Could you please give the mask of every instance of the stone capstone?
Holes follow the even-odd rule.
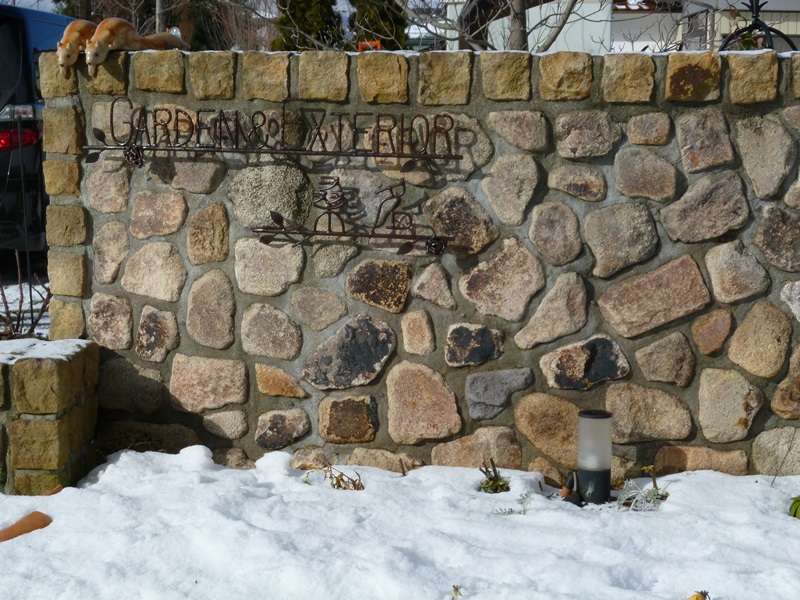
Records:
[[[567,400],[549,394],[535,393],[522,397],[513,410],[516,427],[537,449],[550,457],[569,470],[577,468],[577,450],[578,442],[577,433],[579,408]]]
[[[655,254],[659,244],[659,237],[650,211],[645,204],[637,202],[625,202],[598,209],[587,215],[584,223],[584,237],[595,258],[595,264],[592,274],[602,278],[609,278],[628,266],[648,260]]]
[[[548,176],[548,187],[561,191],[588,202],[598,202],[604,200],[607,194],[607,185],[605,177],[601,169],[595,165],[573,164],[564,164],[550,170]]]
[[[282,369],[277,367],[261,363],[255,363],[256,380],[258,391],[263,394],[273,396],[281,396],[295,398],[304,398],[308,397],[308,393],[300,386],[298,379]]]
[[[745,450],[721,451],[703,447],[689,446],[664,446],[656,452],[653,463],[656,472],[661,476],[689,471],[711,470],[738,476],[748,475],[748,457]]]
[[[665,202],[673,200],[677,191],[677,171],[672,163],[651,151],[643,148],[626,148],[616,154],[614,162],[614,173],[616,192],[631,197],[652,199],[658,202]]]
[[[576,332],[583,328],[587,321],[587,296],[585,282],[579,274],[570,272],[560,275],[553,286],[543,298],[529,322],[515,335],[514,340],[518,347],[522,349],[530,349],[536,345],[546,343]]]
[[[247,399],[248,393],[247,368],[244,362],[237,360],[220,359],[186,355],[178,353],[173,357],[169,386],[172,405],[178,410],[194,413],[201,413],[206,410],[218,409],[229,404],[243,404]]]
[[[651,98],[655,83],[654,79],[655,65],[652,58],[644,54],[615,54],[611,53],[604,56],[603,61],[602,88],[603,95],[605,102],[620,103],[639,103],[648,102]]]
[[[501,112],[490,112],[487,119],[488,126],[510,144],[517,148],[531,152],[544,152],[548,150],[550,145],[549,127],[545,115],[538,111],[503,111]]]
[[[378,425],[377,405],[373,396],[349,396],[336,398],[332,397],[323,398],[319,406],[319,434],[327,443],[348,444],[366,443],[374,440]]]
[[[127,207],[130,194],[131,169],[119,159],[113,158],[107,158],[94,168],[85,180],[85,188],[89,203],[91,209],[101,213],[115,213],[125,211]]]
[[[298,75],[298,89],[299,97],[306,100],[321,100],[335,102],[341,102],[347,99],[349,88],[349,79],[348,75],[349,63],[349,57],[346,53],[333,51],[307,51],[299,54]]]
[[[796,244],[800,236],[800,219],[772,205],[765,205],[761,209],[757,222],[756,229],[752,239],[753,243],[761,252],[767,262],[781,270],[791,272],[800,272],[800,245]]]
[[[208,205],[198,210],[189,221],[187,236],[187,253],[190,261],[194,266],[216,262],[222,262],[227,259],[229,251],[229,221],[226,209],[222,203],[217,202]]]
[[[731,311],[727,309],[717,309],[699,317],[692,325],[691,329],[693,338],[697,347],[703,354],[710,355],[722,349],[730,333],[733,321],[733,317]]]
[[[348,313],[347,306],[343,299],[338,295],[330,291],[316,287],[304,286],[296,290],[292,295],[291,304],[299,320],[315,331],[322,331]]]
[[[573,261],[579,256],[583,248],[583,242],[580,235],[580,225],[577,216],[567,204],[559,201],[554,201],[536,205],[531,212],[531,220],[528,232],[529,238],[543,257],[551,264],[555,266],[560,266]]]
[[[630,366],[620,346],[612,339],[604,335],[595,335],[583,341],[564,346],[541,357],[539,364],[549,387],[561,389],[587,390],[604,381],[624,378],[630,371]]]
[[[754,472],[767,475],[779,475],[783,476],[800,474],[800,438],[795,427],[783,427],[762,432],[754,439],[751,453]]]
[[[444,351],[445,362],[452,367],[458,367],[481,364],[487,361],[499,358],[504,353],[504,336],[499,330],[491,329],[482,325],[466,323],[456,323],[450,325],[445,342]]]
[[[676,133],[685,172],[694,173],[720,166],[729,164],[734,161],[734,153],[730,140],[725,119],[721,112],[715,111],[703,111],[684,114],[676,119]]]
[[[541,75],[539,82],[539,93],[542,100],[550,101],[565,100],[577,100],[589,97],[591,90],[592,78],[592,56],[586,53],[570,52],[556,52],[551,54],[544,54],[539,57],[539,68]]]
[[[530,386],[534,379],[532,370],[528,367],[509,369],[472,373],[467,376],[465,386],[465,399],[467,403],[470,417],[477,420],[484,420],[493,419],[510,405],[511,395]]]
[[[521,469],[521,450],[513,428],[501,426],[491,426],[477,429],[473,434],[448,442],[434,446],[431,452],[431,461],[433,465],[478,468],[489,465],[492,459],[498,468],[513,469],[517,470]]]
[[[515,154],[506,154],[497,159],[487,175],[481,182],[481,187],[499,220],[506,225],[519,226],[525,221],[526,209],[533,196],[534,192],[539,180],[538,166],[534,158],[527,154],[519,153]]]
[[[401,327],[405,351],[410,354],[423,355],[430,355],[436,348],[435,334],[433,324],[429,313],[425,310],[416,310],[403,315],[401,319]]]
[[[163,311],[151,306],[147,305],[142,310],[136,337],[135,350],[138,356],[144,360],[161,363],[165,360],[170,351],[175,350],[180,342],[180,336],[176,315],[170,311]]]
[[[361,314],[351,319],[340,329],[319,346],[308,358],[303,373],[303,378],[319,390],[342,389],[369,383],[380,373],[395,347],[395,335],[389,325],[365,314]]]
[[[244,312],[241,325],[241,338],[243,350],[250,355],[289,360],[295,359],[300,353],[302,345],[302,335],[300,327],[293,322],[286,313],[268,304],[260,304],[256,303],[248,306]]]
[[[698,311],[712,301],[696,262],[691,256],[687,255],[671,261],[647,273],[629,278],[608,288],[597,301],[603,316],[609,325],[623,337],[631,338]]]
[[[713,247],[706,253],[705,261],[711,282],[712,291],[715,299],[720,302],[731,303],[746,299],[760,294],[766,291],[770,285],[770,278],[768,273],[751,253],[746,249],[741,240],[737,240]]]
[[[665,113],[654,112],[635,116],[630,118],[627,123],[627,134],[631,143],[639,145],[666,145],[669,139],[671,128],[671,120],[669,115]]]
[[[405,453],[394,453],[386,450],[360,447],[355,447],[347,462],[348,465],[355,465],[373,467],[400,473],[404,473],[420,467],[424,465],[422,461],[411,456]]]
[[[230,281],[223,271],[216,269],[203,273],[192,285],[188,297],[188,307],[186,317],[186,331],[193,340],[205,346],[222,350],[229,347],[234,342],[234,316],[236,308],[233,287]]]
[[[249,428],[247,420],[247,415],[244,411],[232,410],[228,410],[203,416],[202,422],[205,429],[210,433],[216,436],[224,439],[233,440],[241,438],[248,432]]]
[[[479,252],[498,237],[499,230],[487,212],[467,190],[450,186],[425,202],[423,209],[437,236],[454,238],[447,245],[448,250],[458,258],[463,258]]]
[[[118,358],[104,362],[100,367],[100,374],[97,391],[99,405],[104,408],[142,414],[151,414],[155,412],[162,406],[166,393],[163,377],[159,371],[141,367],[123,358]]]
[[[183,51],[175,49],[153,53],[147,52],[132,54],[132,64],[136,86],[140,90],[181,94],[185,92],[185,68]]]
[[[686,337],[681,332],[675,332],[671,334],[637,350],[635,355],[644,376],[649,381],[655,381],[673,383],[683,388],[687,387],[691,382],[693,377],[696,358]]]
[[[431,52],[420,54],[418,67],[419,77],[417,98],[421,105],[459,105],[468,103],[471,82],[472,52],[454,52],[444,53]]]
[[[751,383],[737,371],[724,369],[708,368],[701,371],[698,395],[698,420],[705,438],[711,443],[725,443],[741,440],[746,437],[753,420],[761,407],[764,399],[762,391]]]
[[[484,52],[479,55],[480,59],[481,78],[484,95],[491,100],[499,101],[522,100],[526,101],[530,99],[531,93],[531,83],[530,54],[515,52]]]
[[[606,395],[605,409],[613,414],[612,425],[612,443],[623,444],[655,440],[678,440],[687,438],[691,434],[692,424],[691,413],[687,405],[676,396],[657,389],[645,387],[629,383],[620,383],[609,386]]]
[[[188,57],[189,77],[196,100],[218,99],[233,99],[235,91],[235,78],[237,55],[232,52],[207,52],[203,53],[190,53]]]
[[[692,52],[675,52],[668,54],[665,91],[665,99],[669,101],[686,102],[706,102],[718,100],[720,95],[721,61],[720,54],[713,52],[698,53]]]
[[[94,237],[92,245],[93,252],[94,278],[97,283],[104,284],[115,283],[120,268],[130,249],[130,244],[125,225],[120,221],[111,221],[102,226]]]
[[[610,153],[621,137],[620,127],[615,123],[605,111],[577,111],[559,115],[556,119],[554,131],[558,155],[564,158],[580,158],[605,156]]]
[[[391,103],[406,103],[408,99],[408,61],[406,57],[398,54],[368,52],[359,54],[357,61],[357,77],[360,96],[365,102],[382,104]]]
[[[775,196],[794,165],[797,154],[796,143],[777,118],[771,117],[764,118],[755,116],[736,121],[737,146],[746,172],[752,184],[755,194],[760,198],[770,198]],[[763,150],[769,148],[768,154]]]
[[[780,382],[776,388],[771,400],[770,407],[773,413],[784,419],[796,419],[800,418],[800,346],[796,346],[790,357],[788,371],[785,378]]]
[[[749,215],[749,206],[743,191],[742,179],[733,171],[723,171],[704,176],[693,182],[679,200],[660,210],[661,221],[673,241],[681,241],[691,243],[713,239],[746,225]]]
[[[254,238],[238,239],[235,245],[235,260],[234,271],[238,287],[243,292],[265,296],[277,296],[284,293],[291,285],[299,280],[303,271],[305,256],[302,247],[293,244],[271,245],[264,244]]]
[[[278,450],[289,446],[310,431],[311,425],[308,415],[303,409],[297,408],[271,411],[259,415],[255,437],[256,442],[261,446],[269,450]]]
[[[753,306],[733,333],[728,348],[728,358],[734,363],[756,376],[770,378],[777,374],[784,364],[792,335],[792,326],[789,317],[767,300],[762,300]]]
[[[91,338],[100,345],[111,350],[128,350],[132,344],[132,325],[133,321],[131,304],[129,298],[116,296],[98,292],[93,295],[90,304],[90,309],[87,321]]]
[[[187,277],[187,273],[178,246],[170,242],[152,242],[147,244],[134,253],[127,261],[125,270],[121,280],[122,287],[128,292],[169,302],[175,302],[179,299]]]
[[[417,277],[412,289],[415,297],[452,311],[457,306],[450,289],[449,277],[446,271],[439,262],[434,262],[422,270]]]
[[[764,102],[771,102],[776,99],[778,88],[778,63],[776,51],[758,53],[732,53],[727,56],[727,61],[730,72],[729,88],[728,88],[730,100],[733,104],[742,104],[746,105]]]
[[[242,52],[242,74],[241,81],[243,85],[243,95],[246,100],[258,99],[273,102],[280,102],[284,99],[289,97],[288,79],[289,75],[289,52]]]
[[[394,366],[389,372],[386,381],[388,404],[388,429],[390,436],[395,443],[406,445],[413,445],[426,440],[444,439],[461,431],[462,423],[458,411],[455,396],[440,374],[424,365],[403,361]]]
[[[363,261],[355,267],[347,274],[345,290],[348,296],[365,303],[382,309],[392,313],[399,313],[403,311],[411,286],[413,274],[413,264],[408,261],[393,261],[368,259]]]
[[[270,213],[275,212],[294,223],[303,224],[309,212],[312,202],[312,191],[307,177],[301,169],[291,163],[271,163],[258,166],[252,166],[237,171],[228,177],[228,198],[233,205],[234,216],[244,228],[248,228],[268,226],[273,227],[277,225],[271,217]]]
[[[545,272],[540,262],[517,237],[513,236],[502,241],[501,247],[494,255],[463,274],[457,283],[462,295],[471,301],[481,313],[516,322],[523,318],[530,300],[545,284]]]

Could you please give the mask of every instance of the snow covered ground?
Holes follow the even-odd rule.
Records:
[[[0,265],[0,284],[2,291],[0,298],[0,318],[4,322],[8,319],[18,322],[21,329],[25,331],[29,330],[31,322],[38,314],[42,304],[42,298],[47,293],[44,286],[48,285],[46,265],[42,264],[37,265],[31,270],[38,278],[31,278],[29,288],[24,261],[22,267],[22,285],[13,259],[3,255]],[[38,337],[46,338],[49,330],[49,314],[46,310],[39,320],[34,331]],[[31,313],[31,296],[34,300]],[[23,262],[25,257],[20,257]]]
[[[492,495],[476,490],[482,475],[475,469],[424,466],[406,476],[371,468],[357,468],[366,488],[361,491],[335,490],[317,473],[290,470],[288,453],[267,453],[253,470],[234,470],[214,465],[209,450],[197,445],[174,455],[126,451],[115,455],[77,486],[50,497],[0,497],[0,528],[36,509],[53,517],[49,527],[0,544],[0,597],[7,599],[143,599],[452,600],[457,585],[464,599],[686,599],[698,590],[708,590],[713,600],[796,600],[800,595],[800,521],[787,515],[790,497],[800,494],[800,477],[734,477],[712,472],[693,472],[660,478],[659,484],[671,494],[657,512],[618,511],[613,505],[582,509],[559,500],[555,489],[541,486],[538,474],[501,470],[511,483],[511,492]],[[532,491],[525,515],[516,500]],[[512,507],[519,513],[505,517],[497,512]],[[352,466],[341,469],[354,476]]]

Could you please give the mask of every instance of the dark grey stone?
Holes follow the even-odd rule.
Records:
[[[562,389],[587,390],[604,381],[623,378],[630,372],[630,366],[620,346],[612,339],[602,335],[597,335],[581,342],[563,347],[543,356],[540,360],[540,366],[550,387]]]
[[[474,419],[492,419],[509,406],[510,395],[515,392],[526,388],[533,383],[533,374],[531,368],[525,367],[523,368],[511,369],[469,374],[466,380],[465,394],[470,416]]]
[[[499,358],[504,353],[504,338],[502,332],[480,325],[465,323],[457,323],[450,326],[445,344],[444,354],[446,363],[450,366],[456,367],[481,364],[487,361]]]
[[[774,206],[766,205],[762,209],[753,238],[753,243],[762,253],[765,259],[772,265],[782,270],[790,272],[800,272],[800,219],[789,214]]]

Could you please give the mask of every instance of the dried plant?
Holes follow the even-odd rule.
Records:
[[[500,475],[496,467],[494,460],[490,459],[491,468],[486,466],[485,461],[480,470],[485,477],[484,481],[479,482],[480,490],[487,493],[497,493],[510,491],[509,483]]]
[[[354,478],[336,469],[328,463],[324,468],[308,471],[305,476],[305,482],[310,483],[308,479],[312,472],[320,472],[323,476],[323,480],[329,481],[332,488],[340,490],[354,490],[359,491],[365,489],[359,473],[355,472],[356,477]]]
[[[10,305],[3,286],[2,277],[0,277],[0,300],[2,304],[2,312],[0,312],[0,340],[6,340],[30,337],[34,336],[35,330],[43,316],[47,312],[52,294],[48,286],[41,282],[37,274],[32,275],[37,285],[30,285],[31,294],[36,294],[41,303],[34,313],[33,298],[28,298],[27,307],[25,303],[24,284],[19,254],[15,252],[17,271],[17,281],[19,289],[18,300],[16,306]],[[25,323],[25,316],[30,313],[31,317],[30,323]]]
[[[659,490],[657,483],[655,469],[653,465],[649,465],[641,468],[643,472],[651,476],[653,485],[652,489],[642,489],[633,480],[626,480],[623,488],[617,498],[617,506],[621,509],[628,509],[636,511],[650,511],[658,509],[660,505],[670,495],[666,492]]]

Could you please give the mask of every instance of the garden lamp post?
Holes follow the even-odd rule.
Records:
[[[567,499],[577,504],[584,503],[601,504],[610,500],[611,486],[612,433],[611,422],[612,414],[604,410],[581,410],[578,416],[578,468],[568,476],[562,494]]]

